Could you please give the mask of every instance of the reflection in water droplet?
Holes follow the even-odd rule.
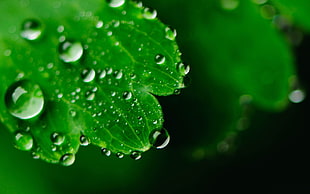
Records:
[[[58,49],[59,53],[60,59],[67,63],[79,61],[78,60],[82,57],[83,53],[83,48],[81,43],[79,42],[69,41],[65,41],[60,44]]]
[[[125,2],[125,0],[107,0],[107,2],[108,2],[110,7],[114,7],[114,8],[122,6]]]
[[[178,70],[180,74],[184,76],[188,74],[190,70],[190,66],[188,65],[186,66],[182,63],[178,63],[177,66],[177,70]]]
[[[149,8],[145,8],[143,11],[143,17],[146,19],[150,19],[148,20],[155,19],[157,15],[157,11],[155,10],[153,10]]]
[[[32,136],[28,133],[22,132],[17,132],[15,135],[15,147],[21,150],[26,151],[31,150],[33,146],[33,140]]]
[[[27,20],[23,23],[21,31],[21,36],[26,39],[29,40],[35,40],[39,38],[42,33],[42,27],[39,21],[31,19],[30,19],[28,20]]]
[[[167,130],[163,128],[164,129],[159,130],[155,130],[152,132],[151,133],[149,137],[150,144],[154,147],[158,149],[162,149],[166,147],[168,144],[170,140],[170,137]]]
[[[42,91],[38,85],[30,81],[26,80],[22,80],[15,83],[10,86],[7,91],[5,97],[5,103],[7,108],[11,115],[21,119],[30,119],[35,117],[41,113],[43,109],[44,105],[44,97]]]
[[[102,147],[101,152],[103,155],[110,156],[111,155],[111,151],[110,150],[106,148],[103,148]]]
[[[130,100],[132,97],[132,93],[127,91],[123,93],[123,98],[126,100]]]
[[[65,136],[62,135],[56,132],[54,132],[53,134],[52,132],[50,139],[51,137],[51,142],[52,140],[53,144],[57,145],[61,145],[64,141],[65,140]]]
[[[135,160],[138,160],[142,158],[142,157],[141,153],[137,151],[133,151],[130,155],[131,158]]]
[[[175,39],[177,35],[177,34],[176,30],[172,30],[171,28],[167,27],[165,29],[166,36],[165,37],[170,40],[175,40]]]
[[[68,166],[72,165],[75,161],[75,155],[70,153],[66,154],[64,154],[60,159],[60,164],[64,166]]]
[[[89,82],[93,81],[96,75],[96,73],[94,69],[84,69],[81,74],[81,76],[84,82],[88,83]]]
[[[223,9],[228,10],[232,10],[236,9],[239,5],[239,0],[220,0],[221,5]]]
[[[157,54],[154,59],[155,59],[156,64],[163,64],[165,61],[165,56],[161,55],[162,54]]]
[[[124,155],[122,152],[118,152],[117,154],[116,152],[116,157],[121,159],[122,157],[123,159]]]
[[[80,145],[84,146],[88,146],[90,144],[89,140],[85,135],[81,135],[80,138]]]
[[[304,100],[306,96],[304,92],[305,91],[303,91],[299,89],[292,91],[289,95],[289,100],[293,103],[301,103],[303,100],[304,102]]]

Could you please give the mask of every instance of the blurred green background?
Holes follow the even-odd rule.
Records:
[[[262,12],[259,6],[244,0],[226,2],[239,2],[239,4],[227,4],[226,10],[222,8],[224,0],[198,0],[194,1],[178,0],[143,0],[144,5],[157,10],[159,19],[177,30],[178,34],[177,38],[185,65],[190,63],[189,87],[184,89],[179,96],[159,97],[165,117],[165,125],[171,136],[171,141],[168,147],[163,150],[151,150],[143,154],[142,160],[134,161],[128,157],[120,160],[113,156],[108,157],[101,155],[99,148],[93,146],[81,147],[74,165],[69,167],[49,164],[32,158],[29,153],[17,150],[12,145],[11,135],[5,130],[0,130],[0,147],[2,156],[0,162],[0,193],[194,193],[245,192],[249,193],[260,192],[275,192],[290,191],[296,193],[306,193],[310,191],[310,183],[307,177],[310,172],[308,155],[309,151],[309,123],[308,119],[310,104],[307,98],[299,104],[288,104],[287,95],[290,91],[289,79],[296,74],[304,91],[309,91],[309,61],[308,57],[310,38],[306,33],[301,36],[290,36],[294,34],[308,31],[301,26],[277,29],[272,25],[274,16],[277,12]],[[244,102],[240,104],[240,96],[249,97],[249,93],[253,97],[252,103]]]

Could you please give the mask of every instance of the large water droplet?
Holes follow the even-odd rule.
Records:
[[[65,140],[65,136],[62,135],[56,132],[54,132],[53,134],[52,132],[50,139],[51,137],[51,142],[52,140],[53,144],[57,145],[61,145],[64,141]]]
[[[130,155],[131,158],[135,160],[138,160],[142,158],[142,156],[140,152],[138,151],[133,151]]]
[[[165,37],[170,40],[175,40],[175,39],[177,35],[177,34],[176,30],[172,30],[171,28],[167,27],[165,29],[166,36]]]
[[[162,149],[166,147],[168,144],[170,140],[170,137],[167,130],[163,128],[164,129],[159,130],[155,130],[152,132],[151,133],[149,137],[150,144],[154,147],[158,149]]]
[[[81,43],[80,42],[70,41],[65,41],[60,44],[58,49],[59,53],[60,59],[67,63],[75,62],[79,60],[82,57],[83,53],[83,48]]]
[[[84,69],[81,74],[81,76],[84,82],[89,82],[93,81],[96,75],[96,73],[94,69]]]
[[[32,149],[33,145],[33,140],[32,136],[28,133],[22,132],[17,132],[15,135],[15,147],[21,150],[27,151]]]
[[[155,19],[157,15],[157,11],[149,8],[145,8],[143,11],[143,17],[150,20],[153,19]]]
[[[39,38],[41,36],[42,32],[42,26],[40,22],[36,20],[30,19],[28,20],[27,20],[22,24],[21,35],[24,38],[28,40],[35,40]]]
[[[161,54],[157,54],[154,59],[157,65],[158,64],[163,64],[165,61],[165,56],[164,56]]]
[[[110,7],[115,7],[113,8],[118,7],[119,7],[123,5],[125,2],[125,0],[107,0],[107,2],[108,2]]]
[[[89,139],[84,135],[81,135],[80,138],[80,145],[84,146],[88,146],[90,143]]]
[[[23,80],[15,83],[10,86],[7,91],[5,97],[5,103],[7,108],[10,113],[11,114],[16,117],[22,119],[29,119],[33,118],[41,113],[43,109],[44,105],[44,98],[43,93],[39,86],[39,85],[27,80]]]
[[[187,66],[182,63],[178,63],[177,66],[177,70],[178,70],[180,74],[184,76],[188,74],[190,70],[190,66],[188,64]]]
[[[70,153],[66,154],[64,154],[60,159],[60,164],[62,164],[64,166],[68,166],[72,165],[75,161],[75,155]]]

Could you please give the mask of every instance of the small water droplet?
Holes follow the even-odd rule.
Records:
[[[78,113],[74,110],[70,110],[69,113],[71,117],[75,117],[77,114]]]
[[[72,165],[75,161],[75,155],[70,153],[66,154],[64,154],[60,159],[60,164],[64,166],[68,166]]]
[[[64,27],[65,26],[61,25],[57,27],[57,31],[58,33],[62,33],[64,31]]]
[[[97,29],[102,28],[103,24],[103,21],[98,21],[96,25],[96,28],[99,28]]]
[[[299,89],[292,91],[289,95],[289,100],[293,103],[302,103],[300,102],[304,101],[306,95],[305,95],[304,91],[303,91]]]
[[[95,93],[90,91],[86,92],[86,100],[90,101],[94,100],[95,96]]]
[[[42,28],[43,30],[41,23],[39,21],[32,19],[28,19],[22,24],[21,35],[24,38],[28,40],[36,40],[40,37],[42,33]]]
[[[58,48],[60,59],[67,63],[75,62],[79,60],[82,57],[83,53],[83,48],[81,43],[80,42],[70,41],[64,41],[66,42],[62,42],[59,46],[59,50]]]
[[[122,71],[116,71],[115,70],[114,75],[116,79],[120,79],[124,76],[123,75]]]
[[[96,75],[96,73],[94,69],[92,69],[86,68],[88,69],[84,69],[81,74],[81,76],[84,82],[88,83],[89,82],[93,81]]]
[[[53,134],[52,132],[50,139],[51,137],[51,142],[52,140],[53,144],[57,145],[61,145],[64,141],[65,140],[65,136],[62,135],[56,132],[54,132]]]
[[[102,79],[107,76],[105,75],[107,74],[105,70],[102,70],[102,71],[99,76],[100,79]]]
[[[15,135],[15,147],[21,150],[26,151],[31,150],[33,146],[33,140],[32,136],[28,133],[22,132],[17,132]]]
[[[149,137],[150,144],[154,147],[158,149],[162,149],[166,147],[168,144],[170,140],[170,138],[169,134],[167,130],[163,128],[164,129],[159,130],[155,130],[152,132],[151,133]]]
[[[5,103],[7,108],[11,115],[21,119],[30,119],[35,117],[41,113],[43,109],[44,105],[44,98],[43,93],[39,86],[39,85],[27,80],[23,80],[15,83],[10,86],[7,91],[5,97]]]
[[[102,148],[101,151],[102,154],[106,156],[110,156],[111,155],[111,151],[110,150],[106,148]]]
[[[174,91],[174,95],[179,95],[181,92],[181,90],[179,89],[175,89]]]
[[[154,10],[149,8],[145,8],[143,11],[143,17],[146,19],[150,19],[148,20],[155,19],[157,15],[157,12],[154,8]]]
[[[177,64],[177,70],[178,70],[180,74],[184,76],[188,74],[190,70],[190,66],[189,65],[185,66],[184,64],[180,62],[180,63]]]
[[[232,10],[236,9],[239,5],[239,0],[220,0],[221,5],[223,9],[228,10]]]
[[[90,144],[89,140],[85,135],[81,135],[80,138],[80,145],[84,146],[88,146]]]
[[[131,158],[135,160],[138,160],[142,158],[141,152],[137,151],[133,151],[130,155]]]
[[[117,154],[116,152],[116,157],[120,159],[124,157],[124,154],[122,152],[118,152]]]
[[[132,97],[132,93],[127,91],[123,93],[123,98],[126,100],[130,100]]]
[[[36,153],[37,152],[32,152],[31,154],[33,159],[39,159],[40,157],[41,156]]]
[[[109,5],[109,6],[114,8],[122,6],[125,2],[125,0],[107,0],[107,1]]]
[[[162,54],[157,54],[154,59],[155,59],[156,64],[163,64],[165,61],[165,56],[161,55]]]
[[[177,34],[176,30],[172,30],[170,27],[166,27],[165,30],[166,36],[165,37],[170,40],[175,40],[175,39],[177,35]]]

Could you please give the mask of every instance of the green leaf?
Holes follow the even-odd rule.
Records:
[[[121,158],[124,154],[129,154],[136,159],[140,158],[140,153],[149,149],[152,145],[149,140],[150,136],[154,138],[168,134],[162,130],[163,122],[163,116],[161,108],[154,95],[164,96],[173,94],[179,89],[184,87],[183,78],[187,72],[186,68],[180,63],[180,54],[175,39],[175,32],[160,22],[156,17],[156,12],[139,4],[130,1],[116,0],[109,1],[99,0],[84,1],[80,0],[45,1],[33,0],[27,1],[9,0],[0,2],[0,70],[1,74],[0,93],[0,119],[8,129],[14,135],[17,148],[31,151],[34,157],[53,163],[61,163],[66,166],[72,164],[80,145],[92,144],[103,148],[106,153],[114,152]]]

